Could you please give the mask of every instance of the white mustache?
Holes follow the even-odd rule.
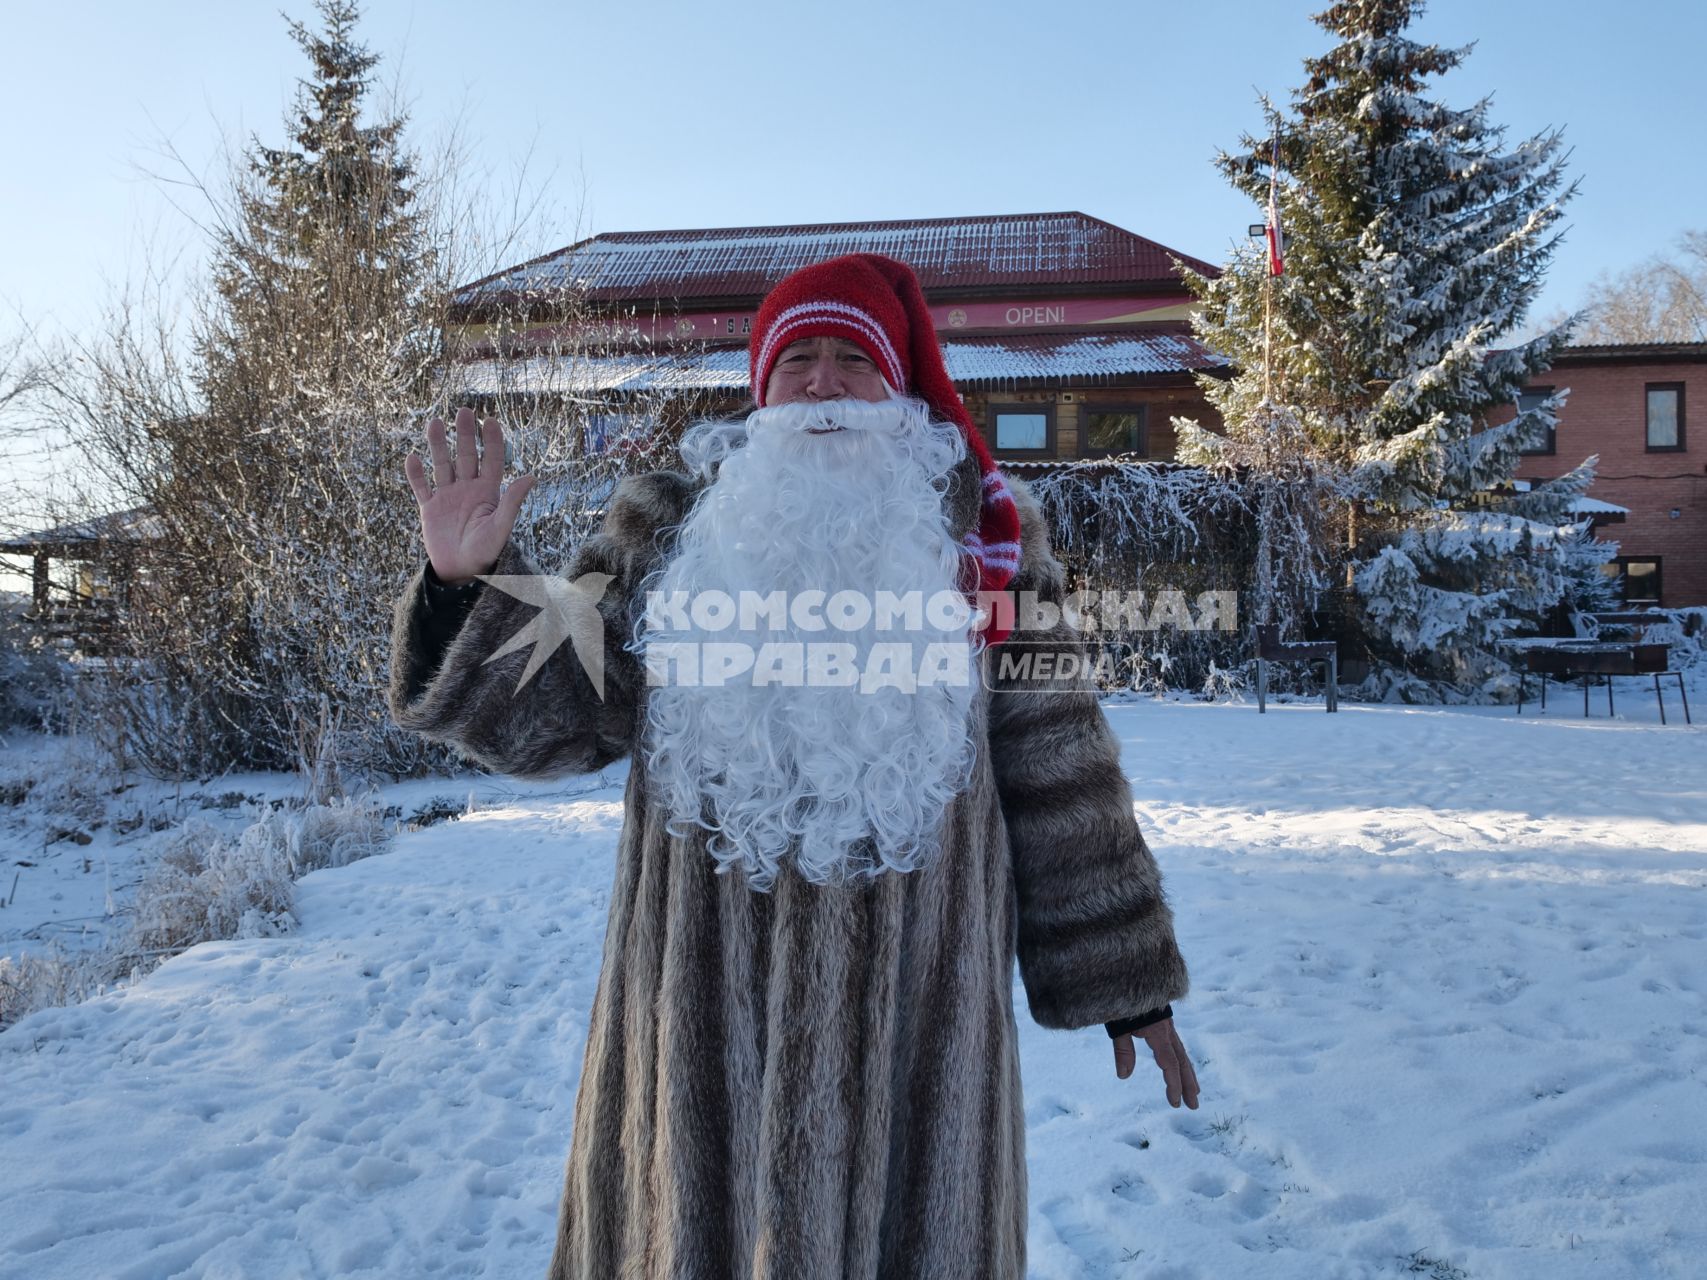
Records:
[[[796,432],[828,432],[843,430],[895,435],[906,425],[924,423],[928,418],[928,411],[922,402],[907,398],[896,398],[887,401],[871,402],[854,399],[841,399],[811,402],[794,402],[757,409],[747,419],[748,434],[755,435],[771,431]]]

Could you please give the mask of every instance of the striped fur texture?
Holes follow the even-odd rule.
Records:
[[[983,749],[970,786],[947,810],[944,858],[927,872],[883,877],[859,889],[811,886],[787,868],[770,894],[714,873],[701,836],[672,838],[647,800],[642,757],[633,753],[600,976],[585,1049],[550,1275],[555,1280],[1017,1280],[1024,1275],[1027,1183],[1012,977],[1016,948],[1033,1016],[1047,1027],[1088,1027],[1180,998],[1187,987],[1156,865],[1138,832],[1114,737],[1090,691],[1045,692],[1011,681],[980,696],[974,714]],[[441,662],[416,644],[420,575],[396,602],[391,697],[397,723],[459,746],[487,769],[534,778],[592,769],[629,754],[642,719],[643,673],[620,645],[635,604],[627,594],[663,553],[694,492],[687,477],[664,472],[624,482],[613,499],[604,531],[581,549],[568,575],[594,570],[617,575],[600,608],[607,611],[606,700],[600,704],[566,645],[513,697],[525,651],[481,665],[535,610],[486,587]],[[1014,483],[1024,533],[1019,587],[1060,593],[1060,576],[1033,499]],[[978,517],[976,472],[957,476],[944,505],[957,534]],[[496,572],[536,572],[511,545]],[[1045,638],[1066,649],[1077,643],[1064,632]],[[1084,1050],[1102,1055],[1100,1030]]]

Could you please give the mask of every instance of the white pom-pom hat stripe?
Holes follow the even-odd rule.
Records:
[[[875,348],[886,377],[893,386],[900,387],[906,384],[904,369],[888,334],[870,313],[847,304],[824,300],[796,305],[780,313],[766,335],[756,361],[761,383],[754,388],[756,402],[763,406],[764,383],[768,383],[771,364],[777,354],[787,343],[788,335],[803,328],[828,322],[844,326],[861,335]]]

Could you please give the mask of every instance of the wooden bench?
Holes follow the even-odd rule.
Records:
[[[1279,624],[1259,624],[1255,627],[1257,658],[1257,688],[1260,714],[1266,711],[1267,662],[1308,662],[1323,661],[1326,665],[1326,711],[1337,712],[1337,641],[1284,642],[1279,640]]]

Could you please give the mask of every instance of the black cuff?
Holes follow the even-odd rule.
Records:
[[[407,696],[411,702],[418,698],[442,663],[448,649],[478,601],[483,584],[478,579],[460,586],[448,586],[439,580],[429,561],[423,573],[423,587],[411,609],[410,619],[413,674],[410,678]]]
[[[1144,1014],[1105,1023],[1104,1025],[1111,1039],[1136,1032],[1174,1015],[1170,1004]]]
[[[427,599],[431,607],[436,608],[471,602],[484,584],[477,578],[469,582],[455,586],[444,583],[436,573],[429,560],[425,565],[424,578]]]

